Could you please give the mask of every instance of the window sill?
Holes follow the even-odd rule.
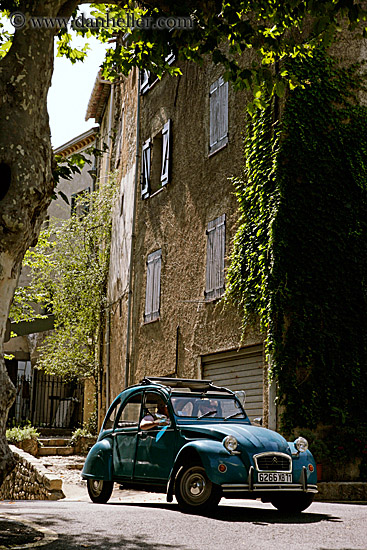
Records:
[[[143,321],[142,326],[149,325],[154,323],[160,321],[160,317],[158,317],[152,320],[147,321],[145,320]]]
[[[212,303],[220,301],[223,298],[224,294],[224,292],[222,295],[218,297],[208,298],[204,298],[203,303],[208,304],[212,304]]]
[[[142,90],[140,90],[140,95],[143,96],[147,94],[157,83],[160,79],[157,77],[153,82]]]
[[[149,196],[148,198],[152,198],[163,192],[166,188],[166,185],[162,187],[150,195]]]
[[[208,158],[210,158],[214,156],[214,155],[228,146],[228,138],[227,141],[220,146],[216,149],[208,153]]]

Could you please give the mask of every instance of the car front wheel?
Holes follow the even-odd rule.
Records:
[[[271,500],[271,504],[281,512],[292,513],[299,513],[303,511],[309,507],[312,503],[314,498],[314,494],[310,493],[305,494],[297,494],[285,495],[287,494],[278,495]]]
[[[209,511],[217,506],[221,498],[221,494],[220,487],[212,483],[209,479],[203,467],[196,465],[184,467],[179,472],[175,482],[175,495],[180,508],[185,511],[194,512],[205,512]]]
[[[96,480],[88,479],[87,484],[88,493],[91,500],[95,503],[107,503],[112,494],[113,486],[113,482],[111,481]]]

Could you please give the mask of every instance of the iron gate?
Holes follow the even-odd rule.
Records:
[[[23,375],[17,376],[17,381],[16,386],[17,392],[15,402],[9,412],[8,421],[8,425],[20,425],[25,424],[28,420],[34,427],[41,428],[50,428],[73,429],[82,426],[83,408],[83,399],[84,393],[82,384],[77,382],[65,382],[59,377],[45,374],[41,371],[33,370],[30,376]]]

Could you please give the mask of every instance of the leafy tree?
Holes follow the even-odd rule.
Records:
[[[38,305],[44,310],[52,311],[55,317],[55,329],[45,339],[40,347],[40,357],[37,365],[47,373],[58,375],[66,379],[83,379],[92,375],[97,383],[98,375],[98,334],[105,307],[109,263],[113,205],[116,194],[116,178],[112,178],[96,191],[82,195],[76,202],[73,215],[67,220],[53,220],[47,229],[42,230],[36,246],[26,252],[23,263],[28,269],[29,285],[16,289],[10,313],[12,319],[30,320],[42,316],[33,305]]]
[[[72,61],[82,60],[86,52],[79,52],[72,48],[68,31],[51,26],[35,29],[29,20],[24,27],[18,29],[13,36],[3,31],[0,37],[0,203],[0,484],[14,463],[6,443],[5,432],[7,413],[14,399],[15,390],[8,377],[2,355],[3,340],[10,306],[17,283],[23,257],[27,249],[36,243],[55,185],[53,173],[54,166],[46,101],[53,70],[53,39],[58,36],[59,54],[68,56]],[[320,39],[328,42],[340,23],[342,17],[347,17],[352,27],[365,17],[364,3],[351,0],[332,0],[321,2],[317,0],[228,1],[204,0],[198,2],[186,1],[145,0],[141,5],[146,8],[146,15],[192,15],[196,22],[194,30],[152,31],[134,30],[125,45],[107,53],[105,73],[128,72],[132,66],[147,67],[159,75],[165,70],[173,72],[164,61],[165,56],[172,47],[182,58],[200,62],[204,56],[211,55],[213,61],[223,63],[226,69],[226,77],[231,78],[238,87],[252,87],[260,102],[261,83],[271,82],[271,66],[286,55],[306,54]],[[27,15],[69,18],[78,16],[77,7],[88,2],[77,0],[33,0],[0,0],[0,14],[7,16],[17,11]],[[252,48],[258,61],[257,70],[242,67],[237,59],[247,48]],[[97,11],[104,11],[107,5],[113,4],[115,13],[123,14],[133,4],[110,1],[95,5]],[[114,29],[95,30],[106,41]],[[282,93],[282,84],[268,85],[276,93]],[[224,41],[228,46],[225,51],[220,47]],[[91,31],[80,31],[86,35]]]

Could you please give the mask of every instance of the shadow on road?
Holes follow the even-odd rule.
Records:
[[[58,540],[53,542],[49,550],[69,550],[73,549],[78,550],[86,549],[91,550],[122,550],[120,549],[137,550],[188,550],[187,545],[168,544],[160,542],[156,543],[142,536],[138,536],[130,538],[119,535],[117,539],[116,537],[99,535],[97,539],[91,540],[93,539],[84,538],[82,543],[77,537],[60,535]],[[44,550],[48,550],[48,547],[43,547]]]
[[[221,505],[214,511],[205,517],[219,521],[249,523],[261,525],[274,524],[307,524],[318,523],[323,521],[334,522],[342,522],[341,518],[327,514],[305,512],[298,514],[281,513],[275,509],[264,509],[226,505]],[[177,504],[157,503],[150,503],[146,502],[142,503],[112,502],[106,506],[122,506],[179,511]],[[194,514],[185,513],[185,516],[196,515]]]

